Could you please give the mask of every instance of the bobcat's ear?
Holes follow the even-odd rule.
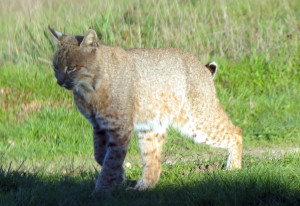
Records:
[[[209,63],[205,65],[210,71],[212,75],[213,80],[215,76],[215,75],[217,72],[217,66],[216,62],[212,61],[214,62],[209,62]]]
[[[95,31],[91,29],[89,29],[84,37],[83,41],[81,42],[80,47],[98,47],[97,40],[97,35]]]
[[[48,27],[48,28],[50,31],[52,39],[55,45],[59,45],[60,43],[61,37],[62,39],[63,34],[53,29],[49,26]]]

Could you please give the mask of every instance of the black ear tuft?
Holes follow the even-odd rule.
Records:
[[[63,34],[53,29],[49,26],[48,27],[49,31],[50,31],[53,42],[57,45],[59,44],[61,39],[63,35]]]

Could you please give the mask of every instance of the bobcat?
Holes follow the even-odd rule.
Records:
[[[120,184],[124,179],[123,163],[133,132],[136,130],[144,168],[142,176],[136,185],[134,189],[143,190],[152,187],[158,182],[162,168],[161,163],[161,151],[168,127],[172,125],[197,142],[228,149],[227,169],[241,168],[242,154],[242,131],[231,122],[219,103],[212,78],[216,71],[217,65],[213,62],[204,66],[191,54],[178,49],[131,49],[125,50],[119,47],[108,46],[98,43],[96,31],[89,29],[85,36],[69,36],[58,32],[48,27],[57,46],[53,62],[55,76],[59,85],[73,91],[74,99],[79,110],[93,126],[94,150],[95,159],[102,167],[96,182],[95,190],[109,190],[116,184]]]

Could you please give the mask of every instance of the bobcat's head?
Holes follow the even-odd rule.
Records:
[[[58,84],[63,87],[70,90],[83,89],[86,91],[95,90],[96,85],[98,77],[97,76],[97,61],[96,61],[98,50],[97,33],[93,30],[88,30],[85,36],[69,36],[56,31],[49,27],[53,40],[57,46],[57,49],[54,58],[53,63],[53,67]]]

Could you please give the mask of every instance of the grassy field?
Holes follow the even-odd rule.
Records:
[[[139,205],[293,205],[300,204],[300,103],[300,54],[299,43],[300,25],[299,0],[276,1],[269,0],[237,1],[207,0],[203,1],[191,0],[142,1],[134,0],[103,1],[33,0],[1,0],[0,5],[0,199],[0,205]],[[58,86],[52,71],[51,61],[54,53],[54,47],[47,29],[48,25],[68,34],[84,34],[89,27],[95,29],[102,43],[120,46],[124,48],[148,48],[175,47],[191,52],[204,63],[214,60],[219,66],[215,81],[221,103],[235,124],[243,129],[244,145],[243,170],[228,172],[223,169],[226,159],[226,151],[196,144],[171,128],[164,149],[161,180],[155,188],[145,192],[129,191],[124,190],[140,177],[142,170],[137,138],[133,137],[125,162],[131,162],[131,168],[126,169],[126,183],[110,194],[99,194],[91,196],[97,174],[100,169],[93,157],[92,128],[76,108],[71,93]]]

